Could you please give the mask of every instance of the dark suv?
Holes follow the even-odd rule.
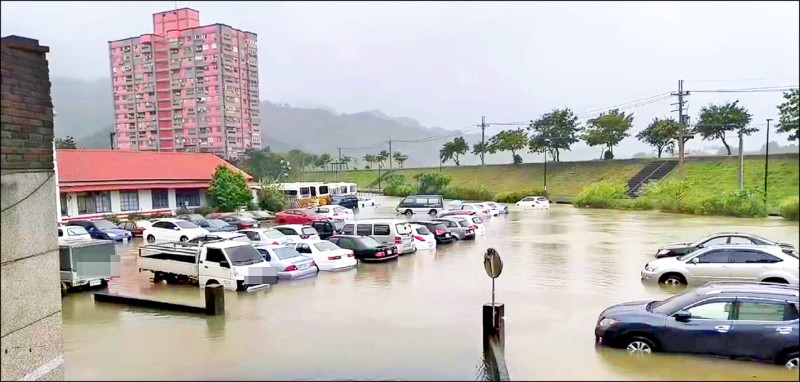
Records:
[[[704,354],[736,358],[742,358],[773,362],[797,371],[798,365],[798,287],[784,284],[733,282],[708,283],[694,290],[679,294],[662,301],[638,301],[612,306],[601,313],[596,324],[595,335],[598,344],[622,348],[633,354],[643,354],[657,351]]]
[[[340,205],[340,206],[352,209],[358,209],[358,197],[351,195],[334,195],[332,197],[331,204],[336,205]]]

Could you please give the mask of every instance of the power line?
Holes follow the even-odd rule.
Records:
[[[738,92],[758,92],[781,91],[785,91],[797,89],[799,85],[779,85],[781,86],[759,87],[746,88],[730,89],[711,89],[691,90],[691,92],[704,93],[715,93]]]
[[[735,82],[758,81],[770,80],[785,79],[794,79],[799,77],[797,76],[784,76],[782,77],[756,78],[740,79],[721,79],[691,80],[687,80],[684,82],[696,82],[700,83],[705,82]]]
[[[661,98],[665,96],[669,96],[671,92],[667,92],[632,101],[627,102],[612,106],[593,110],[588,111],[576,114],[578,116],[589,114],[595,114],[595,113],[613,109],[616,108],[621,108],[626,106],[626,105],[639,103],[643,101],[647,101],[656,98]]]

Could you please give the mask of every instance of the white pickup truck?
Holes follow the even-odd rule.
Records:
[[[220,284],[227,290],[245,290],[249,291],[264,288],[277,282],[277,269],[270,266],[258,251],[248,243],[236,241],[221,240],[197,244],[175,242],[146,245],[139,248],[138,263],[139,272],[146,271],[153,271],[153,282],[160,282],[163,278],[170,282],[187,281],[205,289],[206,285]]]

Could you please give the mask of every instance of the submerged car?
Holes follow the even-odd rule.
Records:
[[[693,242],[683,243],[676,243],[665,246],[658,249],[655,256],[657,258],[670,257],[683,255],[699,249],[713,245],[728,244],[774,245],[779,246],[786,252],[789,253],[796,250],[792,244],[775,242],[756,235],[740,232],[719,232],[704,237]]]
[[[661,301],[636,301],[616,305],[604,310],[598,317],[595,329],[596,344],[626,349],[630,354],[645,355],[656,351],[682,353],[690,353],[749,359],[772,362],[797,371],[798,360],[798,286],[752,283],[712,283]]]
[[[358,260],[365,261],[380,261],[394,259],[399,256],[399,251],[396,246],[391,245],[387,245],[370,236],[344,235],[339,235],[327,239],[341,248],[352,250]]]
[[[515,205],[524,209],[550,209],[550,201],[546,197],[540,196],[528,196],[518,201]]]
[[[327,240],[302,240],[287,245],[294,248],[301,254],[312,257],[315,263],[320,271],[336,271],[355,267],[357,263],[354,252],[355,251],[341,248],[332,242]]]
[[[697,285],[713,281],[747,281],[783,283],[798,285],[799,280],[798,257],[794,254],[788,254],[776,246],[747,245],[727,244],[705,248],[677,257],[662,258],[647,263],[641,273],[642,283],[658,283],[674,286]]]
[[[210,232],[234,232],[237,228],[233,225],[226,222],[220,219],[210,218],[212,219],[207,219],[199,220],[196,224],[202,228],[206,229]]]
[[[301,254],[291,247],[271,245],[257,245],[255,247],[258,251],[271,266],[278,269],[278,279],[296,279],[308,277],[316,275],[318,270],[312,258]]]
[[[94,221],[82,220],[78,220],[67,223],[67,226],[83,226],[93,239],[109,240],[122,241],[124,238],[129,240],[134,236],[131,232],[121,228],[108,220],[103,219]]]
[[[138,236],[142,236],[144,230],[153,224],[149,221],[145,220],[138,220],[134,221],[123,221],[118,224],[119,227],[128,231],[135,237]]]

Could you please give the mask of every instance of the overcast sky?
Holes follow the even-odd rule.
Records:
[[[223,23],[258,34],[261,97],[266,100],[300,106],[325,106],[345,114],[377,108],[392,116],[409,116],[428,126],[459,129],[478,122],[484,114],[489,122],[523,121],[535,118],[555,107],[569,107],[579,113],[677,90],[677,81],[684,78],[687,90],[738,88],[798,84],[800,37],[798,2],[618,2],[268,2],[177,2],[177,6],[198,9],[201,24]],[[152,32],[152,13],[175,8],[174,1],[137,2],[2,2],[2,36],[14,34],[38,39],[51,48],[49,56],[51,76],[97,79],[110,76],[106,41]],[[755,127],[763,127],[766,118],[777,118],[776,105],[782,101],[781,93],[694,93],[688,98],[690,115],[695,118],[701,105],[737,99],[753,113]],[[635,116],[633,134],[646,127],[653,117],[673,115],[675,98],[631,109]],[[631,136],[615,151],[631,153],[647,150]],[[757,149],[763,142],[763,129],[746,148]],[[689,149],[722,144],[718,142],[691,142]],[[775,136],[780,143],[785,143],[785,136]]]

